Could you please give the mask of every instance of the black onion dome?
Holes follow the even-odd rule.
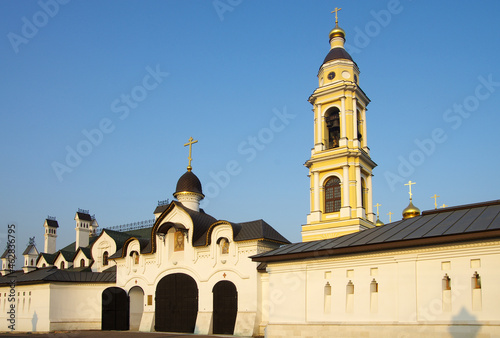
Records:
[[[344,48],[340,47],[334,47],[336,48],[332,48],[325,58],[323,64],[327,63],[327,62],[339,59],[346,59],[354,62],[352,58],[349,54]]]
[[[183,192],[187,192],[196,193],[201,195],[204,196],[202,192],[202,186],[200,181],[196,175],[191,171],[187,171],[186,173],[181,176],[177,183],[176,190],[175,194],[174,192],[174,197],[178,194]]]

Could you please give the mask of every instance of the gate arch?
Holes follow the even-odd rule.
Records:
[[[133,286],[129,291],[129,300],[130,298],[129,305],[130,314],[129,327],[131,331],[139,331],[140,323],[142,318],[144,307],[144,292],[142,288],[138,286]]]
[[[213,334],[233,334],[236,320],[238,303],[238,298],[236,286],[231,281],[219,281],[213,288]]]
[[[156,289],[155,308],[155,331],[194,333],[198,309],[198,288],[195,280],[188,275],[181,273],[175,273],[162,278],[159,282]]]
[[[102,292],[102,306],[101,329],[104,330],[129,330],[129,298],[126,291],[117,287],[109,287]]]

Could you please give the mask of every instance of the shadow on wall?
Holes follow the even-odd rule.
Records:
[[[450,335],[454,338],[459,338],[468,337],[473,338],[478,336],[478,333],[481,329],[481,325],[477,321],[477,317],[470,313],[464,308],[456,315],[452,317],[452,321],[453,325],[449,327],[449,331]],[[463,324],[467,323],[467,325]]]
[[[32,331],[35,332],[37,327],[38,317],[36,311],[35,311],[33,315],[33,317],[31,321],[32,323]]]

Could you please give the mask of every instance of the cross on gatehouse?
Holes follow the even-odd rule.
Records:
[[[333,13],[335,12],[335,23],[338,24],[338,11],[339,11],[343,8],[338,8],[336,7],[334,11],[330,12]]]
[[[192,145],[198,142],[198,140],[194,140],[191,136],[188,143],[184,144],[184,146],[189,146],[189,154],[188,159],[189,161],[187,169],[189,171],[193,170],[192,169],[191,163],[192,159],[191,154],[192,156]]]
[[[382,206],[382,204],[381,206],[378,202],[375,206],[377,210],[377,217],[379,217],[379,207]]]

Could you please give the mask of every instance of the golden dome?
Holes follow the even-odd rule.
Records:
[[[412,200],[410,198],[410,202],[408,206],[404,209],[402,214],[403,218],[403,219],[407,219],[415,217],[420,215],[421,214],[420,209],[419,209],[412,204]]]
[[[384,224],[379,218],[377,215],[377,220],[375,224],[377,226],[383,226]]]
[[[330,40],[335,37],[342,37],[345,41],[345,31],[336,24],[335,28],[331,30],[331,31],[329,34],[329,38]]]

